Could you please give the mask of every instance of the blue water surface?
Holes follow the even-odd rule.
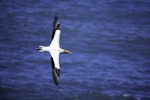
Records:
[[[71,1],[63,0],[1,0],[0,3],[0,66],[0,99],[3,100],[73,100],[150,100],[150,5],[150,0],[144,0],[88,0],[84,1],[70,0]],[[61,74],[59,87],[53,83],[50,56],[48,52],[40,53],[35,49],[39,45],[49,45],[51,41],[52,25],[53,19],[56,14],[58,16],[61,24],[61,37],[60,41],[61,47],[69,50],[74,54],[70,55],[60,55]]]

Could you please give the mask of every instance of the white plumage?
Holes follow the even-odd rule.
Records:
[[[36,49],[39,50],[41,52],[45,52],[43,51],[49,52],[51,56],[52,70],[53,79],[55,84],[58,85],[59,83],[60,70],[59,57],[60,53],[72,53],[67,50],[60,48],[60,43],[59,45],[60,41],[59,43],[60,37],[60,32],[61,34],[60,28],[60,24],[57,16],[55,16],[53,24],[52,40],[49,46],[40,46]]]

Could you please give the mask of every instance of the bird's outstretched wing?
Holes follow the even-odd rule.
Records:
[[[56,48],[60,47],[59,43],[60,37],[60,32],[61,34],[60,27],[60,23],[57,16],[56,15],[53,22],[53,26],[52,37],[52,41],[50,45],[50,46],[54,48],[54,47],[58,47]]]
[[[58,85],[59,83],[60,71],[59,58],[59,53],[57,52],[51,52],[52,57],[51,58],[52,69],[52,73],[53,79],[55,84]]]
[[[59,42],[60,38],[60,32],[61,34],[60,28],[60,24],[57,16],[56,15],[53,22],[53,26],[52,39],[50,46],[50,47],[54,49],[51,51],[50,52],[51,56],[52,70],[53,79],[55,84],[58,85],[59,83],[60,70],[59,59],[59,54],[60,52],[56,50],[60,48]]]
[[[52,40],[53,40],[55,33],[56,30],[60,29],[60,23],[57,16],[55,16],[53,23],[53,27],[52,36]]]

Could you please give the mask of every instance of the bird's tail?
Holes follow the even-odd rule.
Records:
[[[55,84],[58,85],[59,85],[59,79],[60,73],[60,69],[54,68],[52,70],[53,79]]]
[[[44,46],[40,46],[36,48],[39,52],[44,52],[43,47]]]

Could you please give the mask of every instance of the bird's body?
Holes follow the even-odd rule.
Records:
[[[51,56],[52,70],[53,79],[55,84],[58,85],[59,83],[60,70],[59,57],[60,53],[72,53],[67,50],[60,48],[59,39],[60,41],[60,32],[61,34],[60,28],[60,24],[57,16],[55,16],[53,24],[52,40],[49,46],[40,46],[36,49],[39,50],[41,52],[45,52],[45,51],[50,53]]]

